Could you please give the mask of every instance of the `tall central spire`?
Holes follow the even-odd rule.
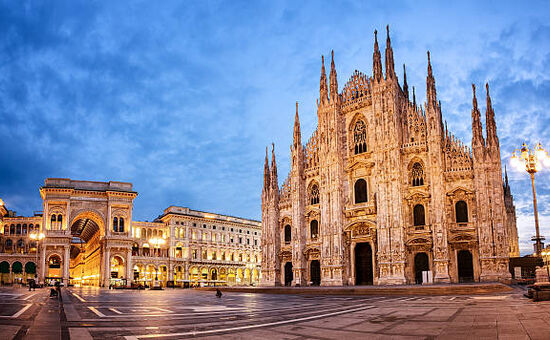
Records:
[[[382,73],[381,56],[378,45],[377,36],[377,30],[374,31],[375,37],[374,47],[373,58],[373,77],[375,81],[380,81],[382,77]]]
[[[391,42],[389,32],[389,25],[387,25],[387,37],[385,55],[385,63],[386,79],[395,79],[394,61],[393,54],[393,50],[391,46]]]
[[[270,176],[271,184],[271,188],[274,189],[276,190],[274,191],[278,191],[278,185],[277,166],[275,157],[274,144],[273,142],[272,144],[273,148],[272,151],[272,155],[271,172]]]
[[[338,94],[338,90],[337,75],[335,67],[334,58],[334,53],[332,49],[331,54],[331,61],[330,82],[330,97],[331,101],[336,101]]]
[[[322,65],[320,81],[320,103],[324,103],[327,101],[328,97],[327,77],[326,74],[324,63],[324,56],[322,56]]]

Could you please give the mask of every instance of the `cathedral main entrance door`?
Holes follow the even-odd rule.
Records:
[[[471,252],[467,250],[460,250],[457,255],[458,274],[459,278],[459,282],[473,282],[474,280],[473,265],[473,261]]]
[[[291,262],[287,262],[285,265],[284,270],[284,274],[285,286],[291,286],[293,278],[292,264]]]
[[[312,285],[319,286],[321,281],[320,263],[319,260],[312,260],[310,264],[310,280],[312,283]]]
[[[373,285],[373,277],[372,254],[372,250],[370,244],[365,242],[356,244],[355,249],[355,269],[356,285]]]
[[[425,271],[429,271],[429,259],[427,254],[423,252],[420,252],[415,255],[414,263],[415,265],[415,280],[416,284],[421,284],[423,283],[422,272]]]

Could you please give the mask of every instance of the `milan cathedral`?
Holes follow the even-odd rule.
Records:
[[[261,284],[265,286],[284,285],[303,286],[366,285],[495,281],[508,281],[511,277],[508,266],[509,257],[519,256],[515,209],[507,178],[503,179],[498,135],[488,85],[486,89],[486,130],[484,135],[475,89],[473,84],[472,139],[470,148],[448,131],[437,96],[434,76],[428,51],[426,102],[420,105],[416,103],[414,86],[410,98],[404,65],[402,86],[397,79],[388,27],[385,54],[385,73],[383,68],[375,30],[372,77],[355,70],[340,92],[333,52],[328,83],[323,57],[317,106],[318,126],[306,144],[302,143],[297,103],[291,154],[291,170],[279,189],[274,147],[270,165],[266,150],[262,199],[262,245]]]

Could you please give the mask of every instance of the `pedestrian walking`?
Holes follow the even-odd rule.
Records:
[[[222,293],[220,289],[218,287],[216,290],[216,296],[217,298],[221,298],[222,297]]]

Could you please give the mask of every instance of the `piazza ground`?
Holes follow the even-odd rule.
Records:
[[[468,339],[472,338],[503,339],[548,339],[550,335],[550,302],[533,302],[523,297],[524,290],[519,287],[489,294],[455,295],[377,295],[349,296],[245,293],[241,292],[226,292],[220,300],[211,291],[172,289],[160,291],[109,290],[102,288],[63,288],[62,301],[48,297],[49,289],[42,289],[31,292],[22,288],[0,288],[0,322],[1,326],[0,339],[24,338],[35,339],[146,339],[150,338],[173,339],[195,338],[256,339],[370,339]]]

